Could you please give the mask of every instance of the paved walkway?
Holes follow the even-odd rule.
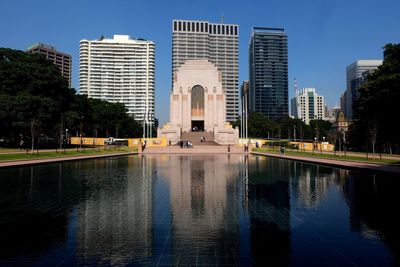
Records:
[[[62,157],[52,158],[30,159],[24,160],[6,161],[0,162],[0,168],[3,167],[11,167],[28,165],[41,164],[58,162],[67,161],[90,159],[109,157],[116,156],[121,156],[128,155],[137,154],[137,152],[123,152],[119,153],[102,154],[94,155],[78,156]]]
[[[387,172],[396,173],[400,174],[400,166],[388,165],[364,162],[353,161],[349,161],[330,159],[317,158],[301,156],[284,155],[272,153],[268,153],[252,152],[252,154],[259,155],[267,156],[286,159],[293,160],[308,162],[327,165],[338,167],[341,167],[353,169],[365,170],[382,171]]]
[[[177,146],[173,145],[175,146],[159,147],[149,147],[144,150],[143,154],[240,154],[244,153],[242,147],[236,146],[231,146],[231,150],[232,151],[228,152],[228,147],[223,145],[217,146],[210,146],[204,145],[194,146],[194,148],[180,148],[180,146]]]

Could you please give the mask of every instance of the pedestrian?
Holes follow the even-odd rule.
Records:
[[[280,149],[281,154],[284,154],[284,147],[282,145]]]
[[[230,144],[228,144],[228,153],[230,153],[231,149]]]
[[[24,141],[22,138],[19,145],[20,145],[20,150],[23,150],[24,148]]]

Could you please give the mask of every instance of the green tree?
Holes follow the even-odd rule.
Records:
[[[254,112],[249,114],[248,123],[248,131],[249,137],[258,138],[277,137],[279,134],[279,127],[277,123],[269,119],[264,115],[262,113]]]
[[[387,151],[390,152],[394,149],[400,152],[400,134],[394,130],[396,127],[396,121],[392,118],[398,118],[400,114],[398,103],[400,103],[400,44],[389,44],[384,47],[384,59],[383,63],[376,71],[369,75],[367,83],[362,86],[360,90],[360,97],[357,106],[354,124],[352,128],[353,133],[350,134],[351,138],[350,141],[352,146],[358,143],[362,143],[366,145],[370,143],[375,147],[375,141],[382,146],[387,148]],[[375,138],[371,138],[371,131]],[[376,129],[371,129],[372,126]]]
[[[317,140],[322,141],[324,138],[322,137],[325,137],[325,141],[331,132],[332,124],[331,122],[323,120],[311,120],[310,123],[310,130],[313,131],[313,137],[317,137]]]

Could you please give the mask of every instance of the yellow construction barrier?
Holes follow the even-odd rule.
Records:
[[[116,139],[119,140],[127,140],[128,144],[128,147],[136,147],[140,144],[144,145],[145,139],[146,141],[146,146],[148,147],[163,146],[167,146],[167,139],[168,138],[165,137],[161,138],[126,138]],[[70,144],[77,145],[83,144],[81,145],[86,146],[102,146],[106,145],[106,141],[109,142],[111,138],[106,138],[84,137],[71,137],[70,140]]]
[[[256,143],[258,143],[259,147],[272,145],[273,147],[274,143],[281,143],[288,142],[289,145],[298,147],[299,150],[308,151],[312,151],[333,152],[334,150],[334,145],[330,144],[327,142],[316,142],[318,143],[312,142],[298,142],[285,140],[281,140],[259,139],[250,139],[248,140],[244,139],[240,139],[239,142],[240,145],[247,144],[247,142],[250,142],[254,148],[256,147]]]

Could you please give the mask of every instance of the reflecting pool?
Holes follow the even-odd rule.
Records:
[[[0,266],[167,266],[171,265],[180,266],[358,266],[399,266],[400,238],[397,194],[400,184],[400,178],[388,175],[358,172],[318,165],[251,155],[147,155],[108,158],[4,169],[0,169]]]

